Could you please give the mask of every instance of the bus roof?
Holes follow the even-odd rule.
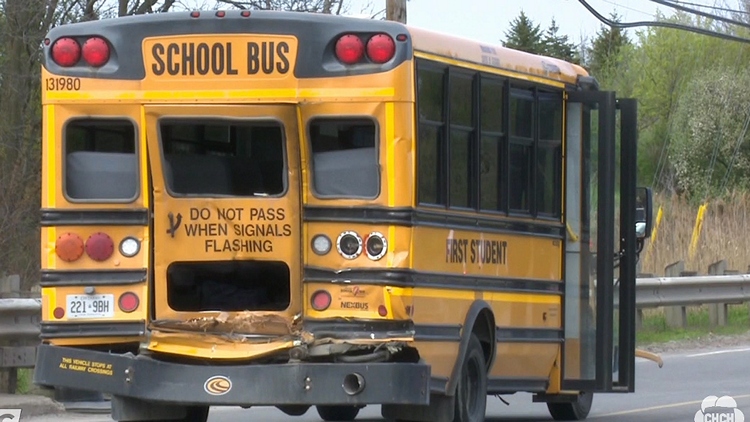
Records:
[[[472,40],[411,26],[407,26],[410,33],[415,51],[440,56],[444,58],[467,62],[478,65],[482,65],[572,84],[576,84],[579,77],[589,76],[585,69],[575,64],[558,59],[532,54],[498,45],[489,45]]]

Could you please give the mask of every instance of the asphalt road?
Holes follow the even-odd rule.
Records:
[[[603,394],[595,396],[592,411],[588,419],[605,422],[635,422],[640,421],[681,422],[694,421],[704,399],[709,396],[732,396],[737,403],[737,407],[750,422],[750,347],[677,353],[663,355],[664,367],[660,369],[654,362],[638,360],[636,368],[636,392],[631,394]],[[521,421],[526,422],[551,421],[545,405],[531,402],[531,396],[526,393],[502,397],[511,405],[506,404],[494,397],[488,398],[487,422]],[[303,417],[290,417],[274,408],[212,408],[209,422],[247,422],[251,421],[274,422],[316,422],[321,421],[313,407]],[[26,419],[30,422],[72,421],[89,422],[112,422],[111,417],[67,414],[63,415]],[[379,407],[372,406],[361,410],[357,422],[382,422]]]

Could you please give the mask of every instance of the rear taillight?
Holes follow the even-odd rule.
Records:
[[[395,51],[395,42],[388,34],[376,34],[367,43],[367,54],[371,61],[380,64],[386,63],[394,57]]]
[[[140,302],[138,297],[135,293],[127,292],[122,294],[119,298],[118,303],[120,310],[126,313],[130,313],[134,311],[138,308]]]
[[[110,47],[106,40],[100,37],[91,37],[83,44],[82,53],[83,58],[86,63],[93,67],[101,67],[109,61],[110,55]]]
[[[365,53],[365,47],[362,41],[358,36],[351,34],[343,35],[336,43],[335,50],[336,57],[344,64],[356,64],[362,59]]]
[[[337,250],[345,259],[355,259],[362,253],[363,245],[363,241],[357,233],[352,231],[345,231],[340,234],[337,240]]]
[[[81,57],[81,48],[79,44],[75,39],[68,37],[57,39],[51,48],[51,55],[54,62],[63,67],[70,67],[78,63]]]
[[[114,250],[114,243],[111,237],[104,233],[99,232],[91,235],[86,242],[85,248],[87,253],[90,258],[96,261],[104,261],[111,257]]]
[[[365,242],[365,250],[368,257],[372,260],[378,260],[382,258],[386,254],[387,250],[387,242],[385,236],[378,232],[371,232],[368,236]]]
[[[56,307],[53,311],[53,314],[54,318],[58,319],[62,319],[65,315],[65,311],[64,308],[60,307]]]
[[[82,255],[84,251],[84,243],[81,237],[72,233],[65,233],[58,237],[55,246],[55,252],[60,259],[67,262],[72,262],[78,260]]]
[[[324,290],[319,290],[312,294],[311,301],[311,307],[316,311],[323,311],[327,309],[331,305],[332,299],[330,293]]]

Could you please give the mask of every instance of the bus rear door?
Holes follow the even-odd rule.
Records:
[[[299,145],[296,107],[289,105],[256,105],[246,106],[214,105],[154,105],[145,107],[151,181],[153,189],[153,236],[152,277],[154,330],[184,331],[205,330],[199,320],[206,317],[222,324],[211,329],[260,337],[278,337],[286,333],[292,320],[302,312],[300,237]]]

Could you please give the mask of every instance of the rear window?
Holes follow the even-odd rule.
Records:
[[[163,121],[160,125],[160,132],[164,161],[164,173],[167,186],[172,193],[183,195],[254,196],[270,196],[283,194],[285,187],[284,143],[282,126],[276,121],[231,122],[225,121],[209,121],[198,124],[192,119]]]
[[[65,194],[72,201],[133,201],[138,193],[138,165],[136,153],[136,129],[132,121],[121,119],[84,119],[67,122],[64,133],[65,155],[64,160],[65,182]]]
[[[376,127],[374,121],[359,119],[316,119],[310,123],[310,139],[312,154],[313,189],[317,195],[341,198],[374,198],[379,195],[380,183],[380,175],[376,142]]]

